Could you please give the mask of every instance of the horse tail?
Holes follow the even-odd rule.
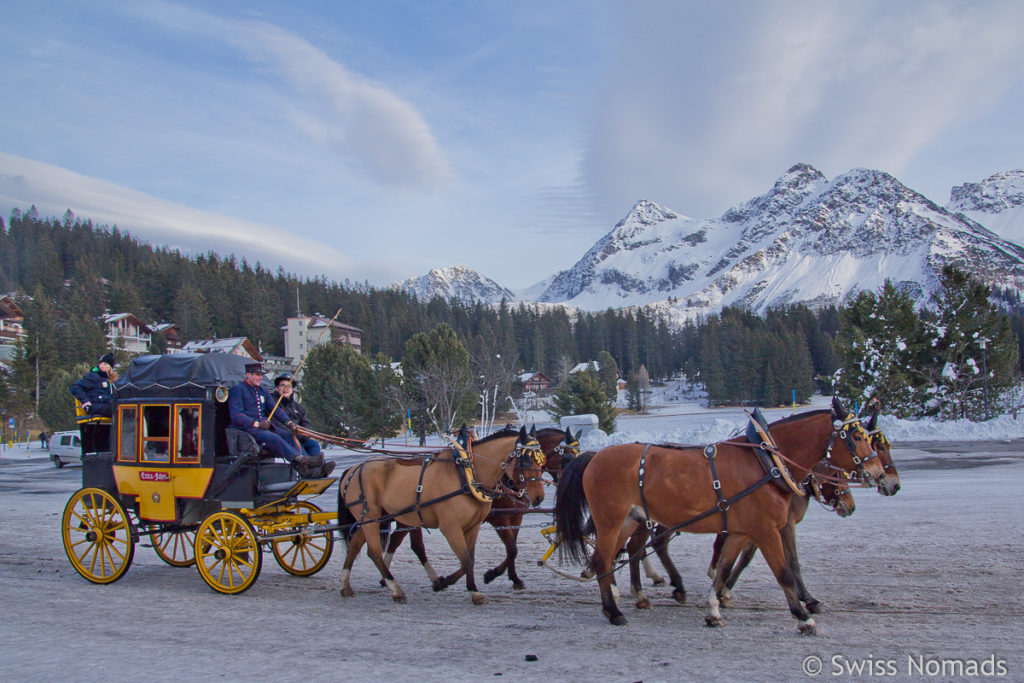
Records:
[[[554,516],[558,535],[561,541],[559,551],[561,560],[568,560],[577,564],[589,562],[585,540],[584,525],[584,513],[588,507],[582,483],[583,472],[596,453],[588,452],[579,456],[568,463],[562,473],[556,492],[556,500]]]
[[[357,528],[357,521],[344,499],[346,489],[348,484],[347,479],[348,474],[354,468],[350,467],[343,472],[339,480],[338,491],[338,522],[340,534],[347,547]]]

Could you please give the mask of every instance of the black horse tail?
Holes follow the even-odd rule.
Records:
[[[558,535],[560,539],[559,554],[560,560],[566,560],[579,564],[589,562],[584,531],[584,514],[588,507],[582,484],[583,473],[595,453],[587,452],[569,462],[563,471],[557,489],[554,516]]]
[[[343,472],[339,480],[338,491],[338,522],[340,535],[347,546],[352,537],[356,531],[358,522],[347,505],[344,496],[348,483],[347,478],[352,466]]]

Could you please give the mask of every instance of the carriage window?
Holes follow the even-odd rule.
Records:
[[[118,460],[125,461],[133,462],[137,460],[137,407],[133,406],[123,406],[119,408],[119,415]]]
[[[142,407],[142,460],[153,462],[170,462],[170,441],[171,405],[150,405]]]
[[[200,405],[188,405],[186,406],[177,406],[177,424],[175,434],[175,460],[181,462],[198,462],[200,454]]]

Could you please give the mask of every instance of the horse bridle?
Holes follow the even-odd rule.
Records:
[[[561,473],[565,469],[566,461],[570,461],[578,457],[581,451],[578,439],[574,439],[568,443],[563,440],[552,451],[560,456],[561,466],[557,473],[547,470],[552,476],[553,484],[557,484]]]
[[[871,438],[860,422],[859,418],[855,415],[844,420],[838,418],[833,421],[833,432],[829,439],[826,449],[825,460],[830,468],[840,470],[846,474],[846,469],[835,466],[831,462],[831,454],[837,437],[842,439],[847,448],[859,474],[869,481],[875,479],[865,470],[865,464],[871,460],[879,457],[873,446],[871,454],[862,459],[857,454],[856,449],[857,445],[851,432],[858,433],[871,445]]]
[[[827,477],[828,481],[836,484],[834,495],[827,500],[824,496],[821,489],[821,480],[817,474],[812,470],[806,475],[801,484],[805,491],[807,496],[814,499],[825,508],[836,512],[841,503],[840,498],[850,490],[848,478],[844,481],[835,479],[832,477]],[[830,462],[826,462],[826,466],[835,467]]]
[[[503,475],[498,481],[497,489],[506,494],[515,498],[524,498],[527,484],[536,481],[543,481],[542,477],[526,477],[524,471],[529,467],[530,461],[542,468],[547,460],[540,445],[536,438],[530,436],[526,444],[518,444],[504,464],[515,461],[513,472],[518,471],[518,489],[514,479],[507,470],[503,470]]]

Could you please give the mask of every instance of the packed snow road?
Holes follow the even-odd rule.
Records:
[[[340,544],[324,571],[306,579],[288,575],[267,554],[259,580],[242,596],[224,596],[211,591],[192,568],[173,569],[140,542],[133,565],[122,579],[108,586],[91,585],[74,572],[61,545],[60,520],[64,504],[80,484],[80,468],[54,469],[47,460],[0,460],[0,602],[2,606],[0,674],[5,680],[343,680],[347,681],[500,680],[801,680],[808,677],[958,680],[970,673],[1023,681],[1024,597],[1020,588],[1022,508],[1019,495],[1024,476],[1023,443],[898,443],[894,453],[904,488],[888,499],[869,489],[856,489],[857,512],[845,521],[815,505],[797,530],[804,576],[808,589],[826,605],[815,637],[800,636],[782,593],[758,557],[739,582],[722,629],[706,629],[703,617],[711,536],[683,535],[670,547],[689,590],[689,604],[677,605],[667,588],[648,588],[654,609],[640,612],[623,596],[628,625],[613,628],[602,615],[596,585],[569,580],[535,564],[548,546],[538,531],[550,516],[530,515],[520,536],[519,571],[528,589],[515,593],[504,576],[483,588],[490,603],[474,607],[462,584],[434,594],[409,549],[400,550],[392,569],[409,596],[409,604],[394,605],[364,553],[353,571],[354,599],[340,597],[338,580],[345,549]],[[477,577],[503,557],[503,547],[486,525],[477,548]],[[428,551],[439,571],[451,572],[457,564],[440,533],[426,536]],[[334,488],[316,502],[335,509]]]

